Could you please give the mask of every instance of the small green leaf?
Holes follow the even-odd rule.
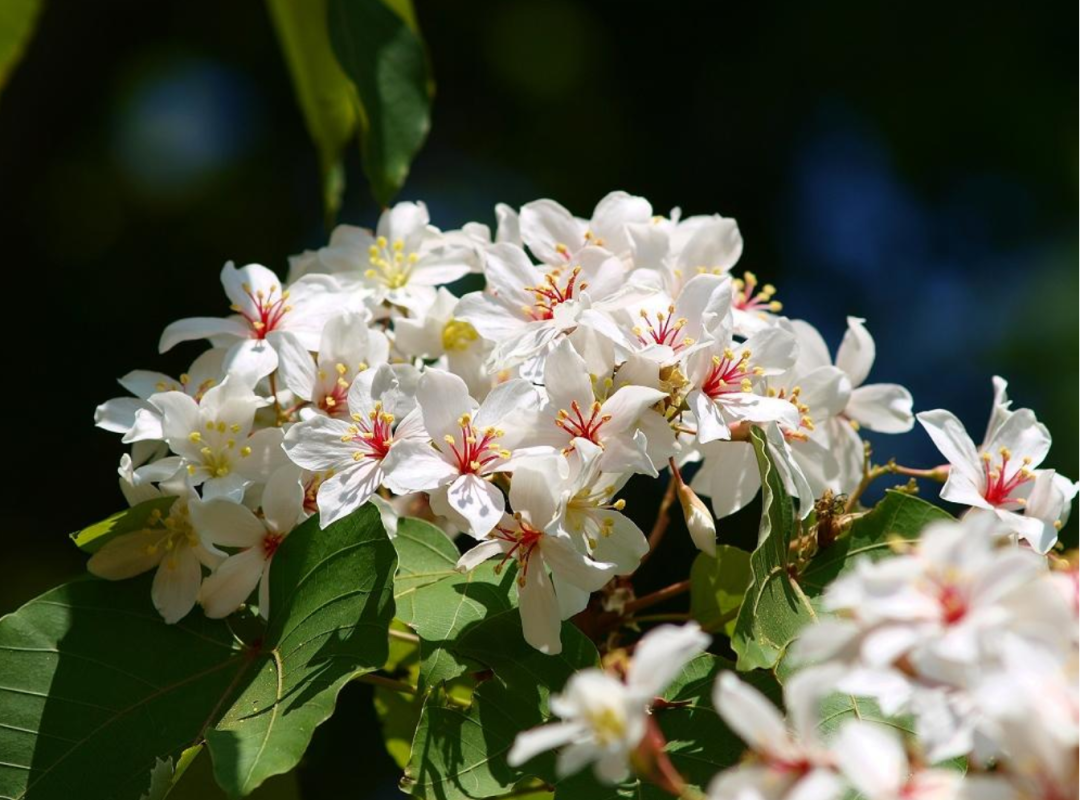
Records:
[[[318,154],[327,226],[331,226],[340,209],[345,183],[342,161],[344,148],[358,131],[359,119],[355,89],[334,58],[328,33],[326,0],[267,0],[269,10],[292,80],[308,131],[316,147]]]
[[[394,592],[397,618],[407,624],[413,620],[413,602],[417,591],[428,585],[457,574],[456,567],[459,554],[456,546],[444,532],[430,523],[418,519],[404,518],[399,521],[397,536],[393,539],[398,556],[398,567],[396,575]]]
[[[734,618],[721,622],[739,608],[751,580],[750,554],[742,549],[727,545],[718,545],[716,557],[702,552],[696,557],[691,569],[690,608],[691,616],[707,630],[722,630],[730,637],[735,627]]]
[[[352,677],[381,667],[387,659],[387,631],[393,612],[391,581],[397,559],[374,507],[369,506],[321,531],[315,518],[298,528],[280,546],[271,569],[271,620],[259,643],[239,644],[226,621],[209,620],[198,609],[176,625],[165,625],[150,602],[151,575],[116,583],[87,578],[55,588],[0,621],[0,753],[0,797],[62,798],[79,797],[139,798],[147,788],[156,759],[182,759],[191,746],[207,740],[218,782],[233,795],[247,794],[266,779],[296,766],[315,728],[332,713],[338,691]]]
[[[732,637],[732,647],[738,656],[737,665],[740,670],[759,668],[770,669],[779,661],[786,647],[802,627],[815,619],[817,615],[808,597],[789,571],[790,545],[796,529],[796,520],[791,498],[787,494],[780,476],[769,459],[763,433],[754,427],[751,437],[761,474],[762,494],[762,514],[757,547],[750,556],[751,582],[738,615]]]
[[[72,534],[70,536],[75,545],[85,552],[95,553],[110,540],[121,534],[137,531],[146,527],[151,517],[166,515],[176,499],[175,497],[163,497],[151,499],[112,515],[104,520]]]
[[[355,85],[360,100],[362,162],[376,201],[386,207],[405,182],[412,162],[423,143],[430,127],[430,112],[433,84],[424,45],[417,32],[411,4],[408,0],[395,0],[392,5],[382,0],[329,0],[329,33],[334,52],[341,67]]]
[[[36,24],[44,4],[43,0],[5,0],[0,6],[0,91],[5,86],[17,64],[21,59],[33,35]]]

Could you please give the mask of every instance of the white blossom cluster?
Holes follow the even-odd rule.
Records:
[[[463,571],[491,558],[518,563],[519,603],[525,640],[544,653],[559,653],[561,622],[584,609],[592,592],[635,570],[650,547],[617,496],[630,477],[672,470],[691,535],[701,551],[715,552],[715,521],[749,504],[761,486],[749,430],[761,429],[771,460],[803,518],[823,495],[856,493],[868,474],[861,428],[898,434],[914,427],[912,396],[899,385],[868,383],[876,346],[862,319],[851,317],[835,358],[811,324],[783,316],[775,287],[735,268],[743,242],[732,218],[655,214],[648,200],[615,191],[583,220],[549,199],[496,210],[496,229],[475,222],[446,233],[432,226],[424,204],[403,202],[383,212],[375,231],[339,225],[325,247],[292,258],[287,282],[262,265],[225,266],[221,274],[228,315],[179,320],[164,330],[159,349],[203,339],[211,345],[179,378],[140,369],[119,381],[130,394],[99,406],[96,423],[132,446],[120,463],[121,488],[130,504],[167,497],[140,530],[114,538],[91,557],[89,569],[116,580],[156,569],[151,598],[166,622],[177,622],[199,603],[209,617],[227,617],[257,593],[260,614],[269,615],[268,567],[283,538],[316,511],[324,527],[373,501],[393,536],[398,515],[421,512],[477,542],[459,560]],[[715,708],[754,752],[745,763],[720,775],[709,790],[713,800],[825,800],[854,787],[867,798],[1068,797],[1077,780],[1077,572],[1052,572],[1046,562],[1078,491],[1075,483],[1041,467],[1051,436],[1028,409],[1012,410],[1004,381],[996,378],[991,423],[978,447],[953,415],[940,409],[916,416],[948,462],[933,471],[948,478],[941,497],[971,508],[960,523],[938,525],[896,557],[861,564],[830,587],[824,601],[835,617],[805,633],[795,655],[807,662],[784,687],[789,721],[753,689],[726,673],[715,689]],[[603,780],[623,779],[650,730],[654,699],[710,638],[693,626],[659,628],[640,641],[629,667],[617,676],[595,670],[578,673],[550,706],[563,721],[522,735],[511,754],[513,764],[560,745],[559,772],[567,775],[594,761]],[[909,752],[898,735],[864,722],[847,722],[832,739],[818,732],[820,699],[833,690],[874,699],[884,712],[913,718],[923,750]],[[966,755],[978,778],[926,765]],[[471,275],[483,288],[458,298],[444,286]],[[696,464],[691,483],[683,483],[680,467]]]
[[[913,427],[912,398],[901,385],[866,383],[876,352],[863,320],[852,317],[835,359],[811,324],[783,317],[774,286],[732,272],[743,248],[735,220],[714,216],[657,216],[644,198],[615,192],[602,199],[589,219],[579,219],[551,199],[496,209],[497,229],[474,222],[448,233],[432,226],[424,204],[402,202],[382,214],[375,231],[341,224],[326,247],[291,258],[288,282],[261,265],[225,266],[220,275],[230,314],[181,320],[166,327],[160,351],[193,339],[212,345],[178,378],[140,369],[120,379],[131,395],[101,404],[95,420],[133,446],[120,466],[121,485],[131,504],[156,496],[176,496],[175,504],[143,530],[108,543],[89,563],[94,574],[121,579],[156,567],[153,600],[167,621],[180,620],[198,601],[212,617],[230,614],[262,583],[260,611],[268,613],[265,574],[281,538],[316,510],[324,527],[371,500],[378,504],[392,533],[398,511],[420,497],[436,517],[480,542],[461,561],[465,569],[491,556],[520,562],[522,615],[527,639],[544,652],[559,652],[559,621],[576,613],[611,576],[633,573],[648,545],[615,496],[630,476],[701,461],[691,484],[678,492],[698,547],[715,549],[715,526],[698,495],[708,497],[717,519],[746,506],[760,488],[748,427],[758,425],[803,517],[824,492],[850,493],[864,475],[860,427],[893,434]],[[982,447],[976,449],[954,417],[941,410],[919,418],[953,466],[943,497],[996,514],[1014,533],[1045,553],[1070,507],[1075,485],[1039,467],[1051,438],[1029,410],[1012,411],[999,380],[993,420]],[[457,298],[442,286],[474,273],[483,276],[484,288]]]
[[[854,791],[867,800],[1059,800],[1077,797],[1080,720],[1077,571],[1075,564],[1049,568],[1046,558],[1011,544],[1000,521],[978,518],[934,524],[909,552],[876,562],[866,560],[827,589],[824,607],[837,615],[807,629],[796,644],[795,660],[814,660],[784,682],[785,718],[772,702],[732,672],[722,671],[713,691],[713,705],[728,727],[744,740],[749,750],[740,764],[716,775],[709,788],[708,800],[838,800]],[[561,747],[556,769],[564,777],[592,763],[598,779],[613,783],[628,778],[631,763],[649,763],[647,729],[664,710],[657,698],[685,664],[707,646],[710,640],[694,623],[653,629],[638,644],[624,680],[597,669],[576,673],[550,707],[563,720],[520,734],[510,755],[511,764],[521,764],[544,750]],[[891,719],[913,718],[916,738],[905,740],[892,725],[869,721],[850,710],[834,732],[825,733],[823,701],[831,695],[850,705],[871,697]],[[967,773],[953,759],[963,758]]]

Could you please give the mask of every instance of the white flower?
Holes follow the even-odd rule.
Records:
[[[336,282],[325,275],[307,275],[286,289],[276,275],[264,266],[253,264],[238,269],[229,261],[222,270],[221,281],[235,315],[227,318],[191,318],[180,320],[165,327],[158,348],[162,354],[181,342],[206,338],[229,348],[224,365],[230,374],[247,376],[252,382],[273,372],[278,366],[277,349],[283,335],[295,336],[306,350],[317,350],[323,326],[329,317],[339,311],[357,305],[351,297],[341,292]]]
[[[725,723],[750,747],[751,755],[738,766],[718,774],[709,787],[709,800],[734,800],[744,795],[772,800],[829,800],[840,796],[844,785],[833,770],[833,756],[817,735],[817,706],[828,685],[817,675],[797,674],[785,683],[784,694],[789,716],[787,723],[774,705],[756,689],[740,680],[732,672],[723,672],[714,687],[713,704]]]
[[[1051,443],[1050,433],[1029,408],[1015,411],[1004,410],[996,401],[988,436],[978,450],[961,422],[950,412],[940,409],[919,413],[917,418],[950,465],[949,477],[941,492],[941,498],[993,514],[1040,553],[1046,553],[1057,542],[1057,530],[1075,495],[1075,485],[1063,478],[1056,480],[1053,474],[1039,480],[1041,471],[1037,470],[1049,451]]]
[[[384,365],[361,372],[352,383],[346,398],[348,419],[316,416],[293,425],[285,436],[284,449],[289,459],[299,466],[318,474],[317,500],[322,528],[347,515],[368,501],[386,480],[388,473],[388,455],[407,443],[417,442],[426,447],[428,439],[416,406],[415,396],[419,373],[409,365]]]
[[[441,370],[430,369],[420,378],[417,395],[424,426],[434,446],[424,441],[403,442],[391,450],[386,461],[386,484],[394,493],[405,494],[415,491],[429,491],[432,510],[450,519],[477,538],[483,538],[499,522],[505,507],[502,492],[488,480],[495,473],[504,469],[511,454],[500,442],[506,433],[499,427],[509,415],[535,399],[535,391],[526,381],[515,379],[499,385],[478,406],[461,378]]]
[[[433,304],[415,319],[399,318],[394,321],[395,350],[409,359],[440,359],[435,365],[463,378],[473,397],[482,399],[492,387],[493,381],[484,364],[491,351],[492,344],[481,337],[470,323],[454,316],[459,300],[444,288],[440,288]]]
[[[685,399],[697,421],[697,439],[702,444],[731,438],[730,426],[743,422],[759,423],[778,422],[782,428],[796,430],[800,424],[800,409],[787,397],[766,396],[765,378],[782,374],[795,363],[797,348],[795,337],[788,331],[778,328],[765,329],[741,344],[734,341],[730,315],[724,315],[712,332],[713,342],[690,355],[687,364],[687,377],[691,388]]]
[[[905,433],[913,428],[912,399],[907,389],[897,384],[864,384],[874,362],[876,350],[874,341],[859,318],[847,317],[848,329],[837,352],[835,366],[847,380],[839,380],[823,338],[813,326],[801,320],[794,320],[790,324],[799,341],[798,371],[788,380],[790,384],[800,383],[803,388],[802,402],[808,406],[813,420],[813,438],[835,454],[835,473],[822,477],[823,482],[836,493],[851,493],[863,476],[864,444],[857,432],[861,426],[880,433]]]
[[[632,196],[621,190],[606,195],[597,205],[590,220],[580,220],[555,201],[544,199],[531,202],[522,207],[519,220],[520,234],[533,256],[545,264],[563,266],[575,259],[582,250],[588,247],[601,247],[620,258],[628,256],[631,249],[631,240],[628,226],[648,221],[652,215],[651,205],[644,198]]]
[[[633,280],[660,287],[672,296],[680,296],[685,283],[702,274],[721,276],[726,274],[742,255],[743,241],[735,220],[717,215],[692,217],[684,220],[655,218],[649,222],[629,224],[635,270]]]
[[[347,400],[352,383],[359,373],[388,361],[389,343],[383,332],[368,328],[370,314],[347,311],[331,318],[323,329],[317,358],[313,359],[308,350],[295,338],[287,337],[279,344],[280,370],[286,386],[298,398],[311,404],[300,410],[303,417],[319,413],[329,416],[343,418],[350,414]]]
[[[449,239],[431,225],[427,209],[423,203],[401,202],[383,212],[374,233],[358,227],[341,225],[333,232],[329,246],[319,251],[319,260],[331,273],[353,279],[369,293],[371,302],[375,304],[387,303],[414,311],[420,311],[435,302],[435,286],[452,282],[471,272],[471,249]]]
[[[643,386],[631,385],[619,388],[603,399],[598,399],[585,363],[568,339],[562,339],[545,360],[544,379],[547,402],[540,410],[530,409],[516,416],[511,441],[519,447],[545,447],[568,452],[579,441],[590,442],[603,450],[598,466],[601,471],[613,473],[629,472],[658,475],[654,460],[662,464],[674,451],[674,439],[665,420],[651,407],[667,396],[663,391]]]
[[[708,646],[709,638],[695,623],[680,627],[665,625],[648,632],[639,642],[624,682],[598,669],[582,670],[571,677],[562,693],[551,697],[550,709],[563,720],[518,734],[507,760],[511,766],[520,766],[542,752],[561,747],[555,770],[560,778],[572,775],[591,763],[598,779],[607,784],[621,783],[630,773],[630,757],[641,743],[651,722],[649,707],[688,662]]]
[[[95,412],[95,424],[102,429],[123,434],[122,442],[129,443],[162,439],[160,411],[148,401],[152,395],[167,391],[183,391],[198,401],[205,392],[222,381],[225,375],[224,361],[227,350],[220,348],[214,348],[203,353],[192,363],[191,368],[176,379],[162,373],[144,370],[134,370],[117,381],[134,396],[111,399],[98,406]]]
[[[261,518],[243,505],[224,499],[192,502],[190,511],[192,519],[204,537],[215,545],[242,549],[221,562],[203,583],[197,598],[209,618],[223,618],[242,606],[258,585],[259,589],[258,605],[260,616],[269,616],[269,572],[272,559],[280,544],[296,525],[303,512],[304,492],[299,480],[299,470],[290,464],[277,470],[268,482],[263,494]]]
[[[553,266],[536,267],[520,247],[506,242],[490,247],[485,255],[486,291],[464,295],[455,313],[457,317],[471,324],[482,337],[496,344],[488,366],[499,369],[508,368],[545,352],[560,335],[577,327],[582,312],[588,309],[606,313],[628,304],[650,292],[626,283],[626,273],[621,261],[600,247],[587,247],[574,254],[573,262],[565,263],[561,260]]]
[[[560,622],[583,610],[591,593],[606,584],[617,568],[615,564],[595,561],[580,551],[569,535],[558,528],[559,508],[548,486],[552,467],[543,459],[524,462],[515,470],[509,494],[514,516],[504,515],[482,542],[464,554],[458,562],[458,568],[465,571],[492,557],[502,556],[502,563],[512,558],[518,562],[519,603],[524,637],[529,644],[544,653],[553,654],[561,652]]]
[[[162,415],[162,435],[175,455],[141,467],[135,473],[137,480],[154,482],[171,479],[180,470],[186,470],[188,484],[193,487],[202,485],[203,498],[228,497],[239,502],[247,486],[267,479],[279,460],[282,431],[274,427],[252,432],[255,411],[266,404],[245,383],[229,377],[223,383],[206,391],[198,402],[184,392],[170,391],[153,395],[150,401]]]
[[[173,492],[178,494],[167,514],[152,513],[144,529],[116,537],[108,542],[89,559],[88,568],[92,574],[111,580],[127,579],[156,568],[151,593],[153,604],[166,623],[174,624],[188,614],[195,604],[203,578],[202,566],[213,567],[220,563],[224,556],[211,548],[193,525],[189,512],[191,502],[198,502],[197,495],[183,486],[164,486],[157,496],[167,496]]]

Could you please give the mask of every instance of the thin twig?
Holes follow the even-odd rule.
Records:
[[[415,695],[419,692],[418,688],[404,681],[390,678],[372,673],[368,673],[354,678],[355,681],[385,688],[402,693]]]
[[[416,634],[390,629],[388,632],[390,637],[403,641],[414,643],[419,643],[420,639]]]
[[[676,498],[678,480],[676,475],[673,471],[664,495],[660,503],[655,521],[648,538],[649,549],[643,557],[641,563],[645,562],[654,552],[663,538],[670,524],[670,509]]]
[[[624,614],[631,614],[637,611],[652,607],[669,599],[688,592],[691,584],[690,580],[685,580],[666,587],[657,591],[640,597],[627,603],[624,609]]]

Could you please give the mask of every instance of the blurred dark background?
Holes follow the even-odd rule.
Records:
[[[992,374],[1007,376],[1016,405],[1033,407],[1056,437],[1048,465],[1077,477],[1077,141],[1076,4],[741,4],[490,0],[467,3],[417,1],[438,84],[432,132],[401,198],[425,200],[441,228],[491,218],[493,204],[552,196],[582,215],[615,187],[647,196],[661,213],[677,205],[687,214],[719,212],[738,219],[747,244],[741,267],[777,284],[786,312],[817,324],[835,348],[849,314],[865,316],[879,346],[872,380],[901,382],[913,389],[917,409],[952,408],[979,439],[989,412]],[[180,373],[198,350],[194,345],[160,358],[155,349],[161,328],[179,317],[223,314],[226,305],[217,276],[224,261],[259,262],[284,272],[287,255],[324,242],[315,160],[264,5],[258,2],[54,2],[48,3],[29,51],[0,98],[0,218],[9,311],[17,313],[4,373],[11,414],[4,433],[14,464],[4,483],[6,526],[0,570],[0,614],[84,568],[65,535],[122,507],[113,468],[122,451],[118,438],[92,427],[94,405],[122,393],[114,379],[135,367]],[[878,455],[918,467],[938,463],[929,439],[917,431],[876,441]],[[343,220],[371,225],[376,217],[353,152]],[[394,797],[392,768],[374,740],[369,784]],[[308,763],[356,758],[355,745],[335,754],[326,735]],[[310,797],[330,796],[334,786],[310,768],[301,777]],[[730,524],[737,537],[754,526],[748,516]],[[371,714],[361,696],[348,696],[357,714]],[[683,571],[683,539],[668,551]]]

